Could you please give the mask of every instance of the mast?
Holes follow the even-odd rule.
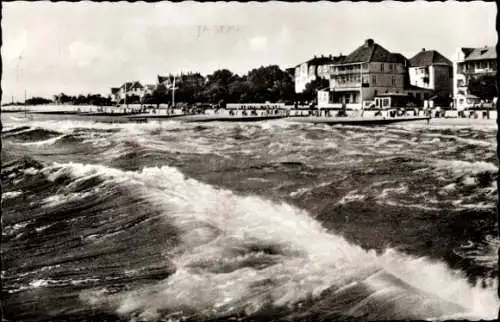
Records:
[[[360,63],[360,101],[362,113],[363,113],[364,108],[363,101],[363,68],[363,63]]]
[[[127,97],[127,82],[125,82],[125,93],[124,102],[126,106],[126,108],[128,108]]]
[[[25,113],[25,117],[27,117],[27,111],[26,96],[27,98],[26,87],[24,90],[24,105],[25,109],[24,107]]]
[[[173,77],[172,95],[172,109],[176,108],[175,107],[175,74]]]

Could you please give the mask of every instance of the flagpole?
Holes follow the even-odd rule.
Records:
[[[363,87],[363,72],[362,68],[363,64],[361,62],[360,65],[360,97],[360,101],[362,113],[363,116],[364,105],[363,107],[363,95],[362,91]]]
[[[174,74],[173,79],[172,94],[172,109],[176,108],[175,107],[175,81],[176,77]]]

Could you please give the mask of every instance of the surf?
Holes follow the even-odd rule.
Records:
[[[374,304],[381,309],[372,317],[377,319],[406,318],[434,319],[443,316],[457,315],[469,318],[492,318],[497,314],[498,301],[492,288],[471,287],[460,272],[450,270],[445,264],[422,258],[414,258],[391,249],[381,254],[365,250],[326,230],[305,211],[285,203],[275,203],[256,196],[239,195],[228,190],[220,189],[187,177],[173,167],[145,168],[139,171],[124,171],[99,165],[79,164],[56,164],[43,170],[51,181],[68,174],[75,180],[95,175],[109,184],[119,185],[161,211],[163,219],[172,224],[179,233],[180,243],[165,254],[175,265],[175,273],[155,284],[109,295],[104,289],[81,293],[82,301],[95,306],[112,308],[118,315],[145,320],[161,319],[181,310],[185,316],[217,317],[243,313],[252,316],[273,307],[290,309],[305,301],[331,301],[332,312],[345,318],[366,316]],[[353,297],[352,301],[342,302],[345,297]]]

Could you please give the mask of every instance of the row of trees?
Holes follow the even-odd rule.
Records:
[[[175,102],[191,104],[198,103],[224,104],[230,102],[238,103],[249,102],[261,103],[268,102],[288,102],[286,103],[313,101],[316,97],[316,89],[328,87],[328,81],[324,80],[315,81],[307,85],[305,92],[299,94],[295,94],[294,77],[287,72],[282,70],[276,65],[253,69],[245,75],[241,76],[226,69],[217,70],[211,74],[204,76],[199,73],[183,75],[176,79]],[[170,104],[172,100],[172,90],[163,84],[159,84],[152,92],[140,97],[136,95],[128,95],[125,101],[122,97],[118,104]],[[108,106],[115,104],[112,100],[111,95],[107,97],[97,94],[79,95],[73,96],[62,93],[54,96],[53,100],[46,100],[47,103],[53,102],[61,104]],[[38,97],[27,104],[44,104]]]
[[[176,81],[175,102],[194,103],[199,102],[217,104],[221,104],[229,102],[237,103],[252,102],[258,103],[271,102],[284,102],[291,103],[299,101],[313,101],[316,97],[316,90],[321,87],[328,87],[328,81],[324,80],[312,82],[307,87],[304,93],[296,94],[293,75],[280,69],[276,64],[270,66],[257,68],[250,71],[245,75],[241,76],[226,69],[218,70],[210,74],[205,77],[198,73],[193,74],[183,75]],[[143,103],[148,104],[171,103],[171,90],[161,84],[150,94],[144,96]]]
[[[90,94],[84,95],[70,96],[63,93],[58,95],[54,95],[54,102],[62,104],[85,105],[89,105],[108,106],[113,104],[111,97],[105,97],[99,94]]]

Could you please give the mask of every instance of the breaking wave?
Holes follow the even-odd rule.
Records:
[[[254,315],[273,307],[292,310],[296,315],[298,304],[313,300],[329,302],[328,315],[343,317],[365,317],[371,319],[404,318],[435,318],[458,315],[469,318],[491,318],[497,314],[498,301],[492,289],[472,288],[460,273],[448,269],[446,265],[423,258],[414,258],[389,249],[383,254],[366,251],[327,231],[305,211],[284,203],[274,203],[255,196],[241,196],[188,178],[172,167],[146,168],[137,172],[125,172],[104,166],[80,164],[56,164],[42,170],[49,180],[54,181],[67,176],[72,177],[72,182],[67,188],[65,196],[70,196],[81,181],[94,177],[107,184],[120,185],[161,211],[164,219],[174,225],[180,236],[180,242],[165,255],[174,263],[175,273],[152,285],[139,287],[129,291],[110,294],[105,290],[84,291],[80,297],[90,305],[112,308],[120,315],[141,320],[154,320],[178,316],[218,317],[236,314]]]

